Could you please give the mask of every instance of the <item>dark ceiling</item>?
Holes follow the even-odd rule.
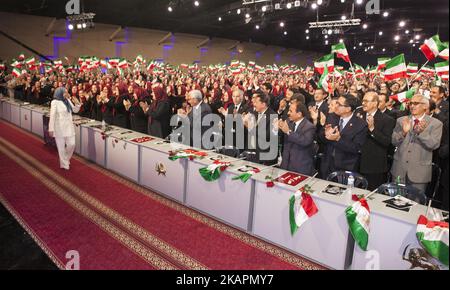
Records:
[[[350,16],[354,0],[347,0],[343,3],[339,0],[324,0],[318,10],[311,9],[311,3],[316,1],[300,0],[309,3],[307,8],[294,8],[262,13],[261,9],[264,4],[245,6],[240,15],[236,14],[238,8],[243,8],[242,1],[228,0],[199,0],[199,7],[195,7],[192,0],[177,0],[173,1],[155,0],[81,0],[85,12],[96,12],[95,22],[113,24],[128,27],[142,27],[177,32],[191,33],[214,37],[220,37],[300,49],[328,52],[332,44],[343,38],[349,50],[356,46],[355,54],[383,54],[384,47],[389,54],[404,52],[414,55],[419,51],[408,42],[414,33],[421,35],[420,43],[426,37],[439,33],[443,41],[448,41],[449,27],[449,0],[380,0],[381,12],[388,11],[390,15],[386,18],[381,15],[366,15],[365,0],[363,5],[355,5],[355,18],[359,18],[369,26],[366,30],[361,27],[347,29],[343,35],[333,35],[328,38],[330,45],[325,45],[325,40],[321,29],[310,29],[310,40],[307,40],[305,31],[308,27],[308,23],[316,20],[318,11],[319,21],[340,20],[342,15]],[[4,11],[62,18],[66,18],[65,5],[67,1],[61,0],[2,0],[0,10]],[[289,3],[295,0],[280,0],[264,3]],[[251,14],[251,22],[245,23],[245,13]],[[404,20],[406,24],[404,28],[399,27],[399,20]],[[394,38],[397,34],[402,37],[397,45]],[[374,49],[367,52],[363,50],[373,45]],[[173,5],[173,13],[168,11],[168,5]],[[407,29],[411,31],[409,35],[404,34]],[[383,35],[379,37],[378,32],[383,30]],[[285,27],[279,27],[283,20]],[[360,48],[359,42],[364,43]],[[258,31],[256,25],[261,26]],[[222,16],[222,21],[217,20]]]

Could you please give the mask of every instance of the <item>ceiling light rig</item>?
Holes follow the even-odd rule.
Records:
[[[68,22],[68,29],[71,30],[77,29],[78,30],[90,29],[95,27],[94,18],[96,14],[94,13],[82,13],[80,14],[70,15],[66,18]]]

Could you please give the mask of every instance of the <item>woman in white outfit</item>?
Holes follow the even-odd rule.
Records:
[[[49,132],[50,136],[55,138],[60,160],[60,167],[66,170],[70,170],[70,160],[73,154],[75,147],[75,130],[72,117],[72,112],[77,113],[79,112],[81,106],[78,101],[75,106],[70,99],[70,95],[65,88],[60,87],[55,90],[54,99],[51,104],[49,127]]]

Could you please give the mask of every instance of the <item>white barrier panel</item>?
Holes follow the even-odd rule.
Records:
[[[20,120],[21,128],[31,132],[32,127],[31,129],[32,117],[31,110],[30,108],[26,106],[22,106],[20,109]]]
[[[11,123],[15,124],[16,126],[20,127],[20,105],[21,104],[13,102],[15,103],[11,103]]]
[[[162,194],[184,204],[187,163],[187,160],[182,160],[172,161],[168,159],[170,151],[174,150],[175,148],[160,139],[155,139],[154,142],[148,142],[141,144],[141,159],[140,184],[154,191]],[[180,146],[175,147],[180,149]]]
[[[139,145],[130,140],[144,136],[143,134],[133,132],[126,129],[119,129],[118,131],[108,136],[106,140],[106,168],[111,170],[135,182],[138,182],[139,174],[138,175],[139,163]]]
[[[449,269],[440,263],[426,254],[418,242],[416,235],[417,222],[420,215],[425,215],[428,207],[421,205],[415,205],[407,212],[387,207],[382,201],[392,198],[384,195],[375,195],[373,200],[367,201],[371,209],[370,232],[367,252],[362,250],[356,245],[355,246],[352,267],[355,270],[404,270],[413,269],[417,270],[444,269]],[[432,209],[430,214],[442,219],[442,211]]]
[[[188,170],[186,190],[186,204],[207,214],[234,226],[244,230],[248,230],[252,203],[252,186],[253,182],[251,180],[244,184],[240,181],[233,181],[232,178],[237,176],[237,173],[233,173],[230,169],[223,172],[219,180],[212,182],[205,181],[199,172],[199,169],[208,166],[214,162],[207,156],[205,159],[192,161],[188,165]],[[231,158],[226,158],[221,161],[231,161],[236,160]],[[209,154],[210,156],[217,157],[217,154]],[[240,164],[232,164],[237,166]]]

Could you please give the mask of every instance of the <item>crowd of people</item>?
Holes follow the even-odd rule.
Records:
[[[150,71],[139,71],[120,74],[100,70],[44,73],[36,71],[17,77],[5,71],[1,72],[2,94],[33,104],[48,105],[58,87],[65,87],[73,104],[81,106],[78,115],[165,139],[177,128],[169,123],[173,115],[193,121],[195,115],[216,114],[223,119],[227,116],[238,118],[244,126],[245,138],[244,147],[237,146],[236,135],[231,145],[247,152],[255,151],[253,161],[267,165],[280,163],[280,168],[312,176],[316,171],[323,178],[336,171],[350,171],[359,173],[366,178],[372,191],[386,182],[402,182],[430,194],[431,180],[436,180],[437,168],[441,168],[439,198],[444,209],[448,209],[448,82],[437,83],[434,78],[419,74],[420,78],[413,80],[401,79],[385,83],[382,77],[368,75],[333,78],[331,92],[317,85],[319,76],[303,71],[295,74],[283,72],[260,74],[254,70],[244,70],[237,74],[227,71],[217,71],[205,69],[179,69],[154,73]],[[266,141],[274,136],[278,141],[277,155],[269,160],[262,158],[262,154],[271,150],[260,146],[258,136],[253,147],[248,145],[249,132],[263,125],[267,127]],[[391,97],[411,88],[415,88],[415,95],[402,104]],[[222,126],[216,129],[224,136],[228,133],[236,134],[236,127],[228,128]],[[200,124],[200,130],[202,135],[211,127]],[[195,139],[193,133],[189,143],[194,144]]]

